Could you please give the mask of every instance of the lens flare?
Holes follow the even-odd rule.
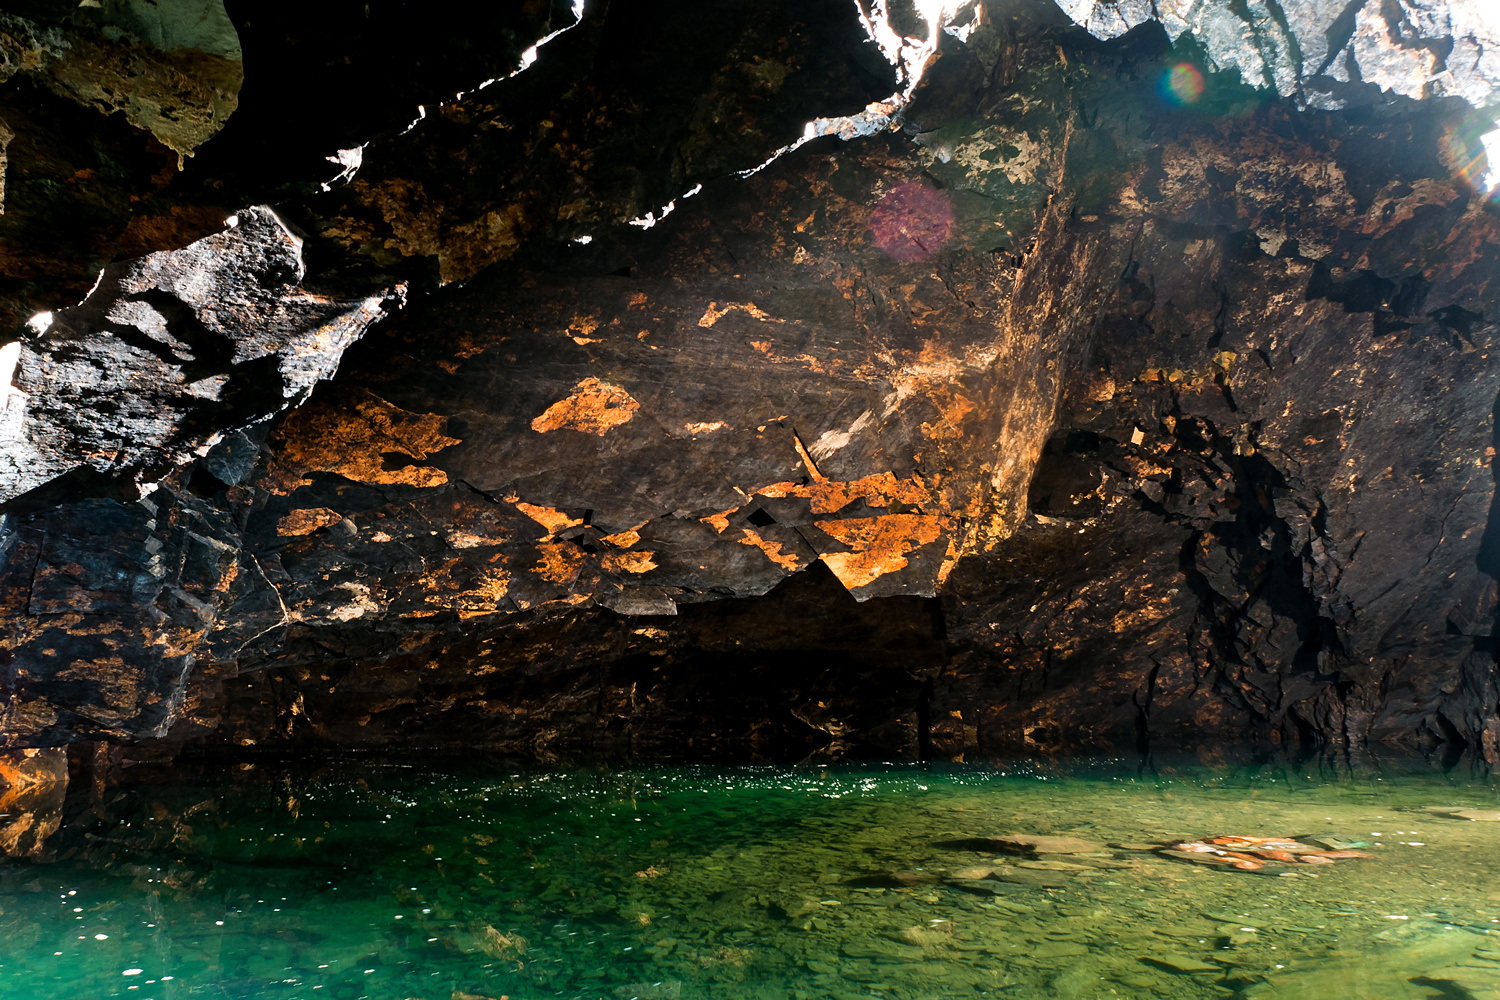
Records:
[[[951,235],[954,220],[952,205],[941,192],[918,181],[901,184],[886,194],[871,215],[871,230],[875,244],[890,257],[903,262],[916,262],[939,250]]]
[[[1183,105],[1195,103],[1202,97],[1205,87],[1204,77],[1196,67],[1187,63],[1179,63],[1165,72],[1160,81],[1160,90],[1164,98],[1172,103]]]
[[[1443,160],[1456,178],[1481,197],[1495,204],[1500,204],[1500,120],[1500,109],[1491,108],[1472,110],[1444,133],[1441,150]]]

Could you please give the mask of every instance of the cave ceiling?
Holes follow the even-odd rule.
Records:
[[[528,2],[417,20],[399,4],[108,3],[80,8],[33,0],[0,16],[0,324],[0,628],[0,743],[16,749],[101,739],[140,747],[447,746],[548,753],[653,748],[710,752],[962,755],[1013,747],[1138,746],[1223,741],[1448,744],[1500,757],[1500,701],[1491,636],[1497,602],[1494,479],[1500,208],[1500,19],[1484,1],[977,0],[968,4]]]

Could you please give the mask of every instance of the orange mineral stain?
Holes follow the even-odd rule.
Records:
[[[570,585],[577,577],[585,558],[582,550],[570,542],[545,542],[537,546],[540,558],[536,569],[541,578],[549,582],[560,585]]]
[[[821,558],[843,585],[850,590],[868,585],[888,573],[903,569],[908,565],[907,554],[920,546],[937,540],[940,533],[940,520],[936,515],[908,514],[891,514],[878,517],[817,521],[816,526],[852,550],[848,552],[824,553]]]
[[[785,320],[773,317],[767,314],[753,303],[743,303],[725,302],[721,308],[717,302],[711,301],[698,321],[698,326],[707,328],[711,328],[721,319],[732,311],[739,310],[744,312],[756,319],[765,322],[784,323]]]
[[[343,516],[329,508],[314,508],[293,510],[279,520],[277,526],[278,535],[283,537],[306,536],[318,530],[338,523],[343,520]]]
[[[290,412],[282,426],[281,461],[299,472],[314,471],[331,472],[361,483],[396,484],[424,487],[443,485],[448,481],[446,473],[439,469],[416,465],[385,469],[385,454],[403,455],[416,460],[462,442],[444,434],[449,419],[438,414],[406,411],[365,390],[353,390],[345,400],[315,400]]]
[[[572,518],[564,512],[554,508],[517,502],[516,508],[546,529],[547,535],[555,534],[568,528],[577,526],[583,523],[582,519],[576,519]]]
[[[531,421],[530,427],[540,434],[562,429],[573,430],[602,436],[611,429],[633,419],[640,407],[639,403],[622,388],[589,376],[578,383],[570,395],[548,407],[543,413]]]
[[[601,565],[605,572],[642,574],[656,568],[653,551],[644,550],[638,551],[605,553],[601,560]]]
[[[738,541],[742,544],[759,548],[771,561],[789,572],[795,572],[800,566],[794,553],[783,553],[782,548],[782,543],[765,539],[752,529],[747,527],[741,529],[743,537]]]

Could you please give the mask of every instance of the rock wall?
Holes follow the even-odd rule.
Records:
[[[1293,88],[1226,56],[1208,4],[1156,25],[1118,5],[973,5],[945,26],[902,23],[909,45],[860,7],[786,5],[777,18],[701,3],[654,15],[620,4],[554,13],[528,37],[561,31],[502,75],[334,157],[345,173],[237,217],[233,229],[110,268],[84,303],[34,320],[9,361],[0,538],[0,739],[13,748],[102,739],[160,746],[431,745],[556,752],[972,754],[1012,747],[1177,745],[1203,741],[1447,742],[1497,756],[1493,487],[1497,237],[1475,81],[1404,89],[1351,79],[1335,104],[1307,96],[1309,42]],[[220,193],[259,194],[243,164],[220,173]]]

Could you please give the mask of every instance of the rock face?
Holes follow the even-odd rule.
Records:
[[[4,339],[29,316],[75,303],[87,293],[100,268],[116,256],[137,257],[154,250],[174,248],[218,230],[224,217],[243,201],[222,209],[210,192],[166,191],[188,157],[219,132],[236,109],[244,71],[238,37],[219,0],[111,0],[107,4],[28,0],[0,11],[0,326]]]
[[[237,34],[220,0],[124,0],[71,6],[41,2],[33,12],[0,14],[0,83],[20,73],[65,98],[108,114],[119,111],[132,126],[148,131],[182,160],[222,129],[235,107],[243,79],[242,52]]]
[[[1315,0],[1160,0],[1057,0],[1060,8],[1097,38],[1110,39],[1157,21],[1175,43],[1186,36],[1198,45],[1210,69],[1237,72],[1247,85],[1270,88],[1283,97],[1298,97],[1308,106],[1328,109],[1343,108],[1365,83],[1385,92],[1416,99],[1456,96],[1479,108],[1491,104],[1500,85],[1500,18],[1486,0],[1418,0],[1395,3],[1354,0],[1344,3]]]
[[[225,435],[264,421],[305,395],[314,383],[333,374],[344,351],[405,292],[403,287],[352,300],[315,293],[303,286],[302,241],[269,209],[257,206],[232,217],[227,231],[174,252],[164,252],[105,268],[88,298],[78,306],[37,316],[29,323],[32,336],[8,348],[10,355],[0,389],[5,394],[0,427],[0,503],[9,502],[65,476],[117,480],[122,487],[157,482],[173,468],[204,457]]]
[[[36,323],[14,358],[0,562],[5,742],[18,748],[94,738],[235,746],[424,744],[552,752],[649,748],[688,752],[963,754],[1020,746],[1183,744],[1200,740],[1445,741],[1498,754],[1492,485],[1497,218],[1483,183],[1483,148],[1464,81],[1359,91],[1354,111],[1309,98],[1309,42],[1288,90],[1273,72],[1231,74],[1212,4],[1175,10],[1176,49],[1149,26],[1101,45],[1040,4],[977,9],[945,32],[906,108],[877,104],[893,85],[848,11],[764,22],[704,9],[650,39],[628,12],[593,13],[539,51],[535,65],[362,150],[350,183],[278,208],[245,210],[223,234],[107,269],[87,301]],[[862,114],[905,127],[807,143],[744,176],[815,122]],[[1138,25],[1128,5],[1071,5],[1065,12],[1103,36]],[[719,30],[697,59],[665,68],[692,24]],[[310,290],[294,218],[337,294]],[[1197,88],[1166,87],[1199,45]],[[386,317],[404,280],[421,293]],[[626,50],[656,74],[623,74]],[[1330,52],[1357,43],[1323,26]]]

